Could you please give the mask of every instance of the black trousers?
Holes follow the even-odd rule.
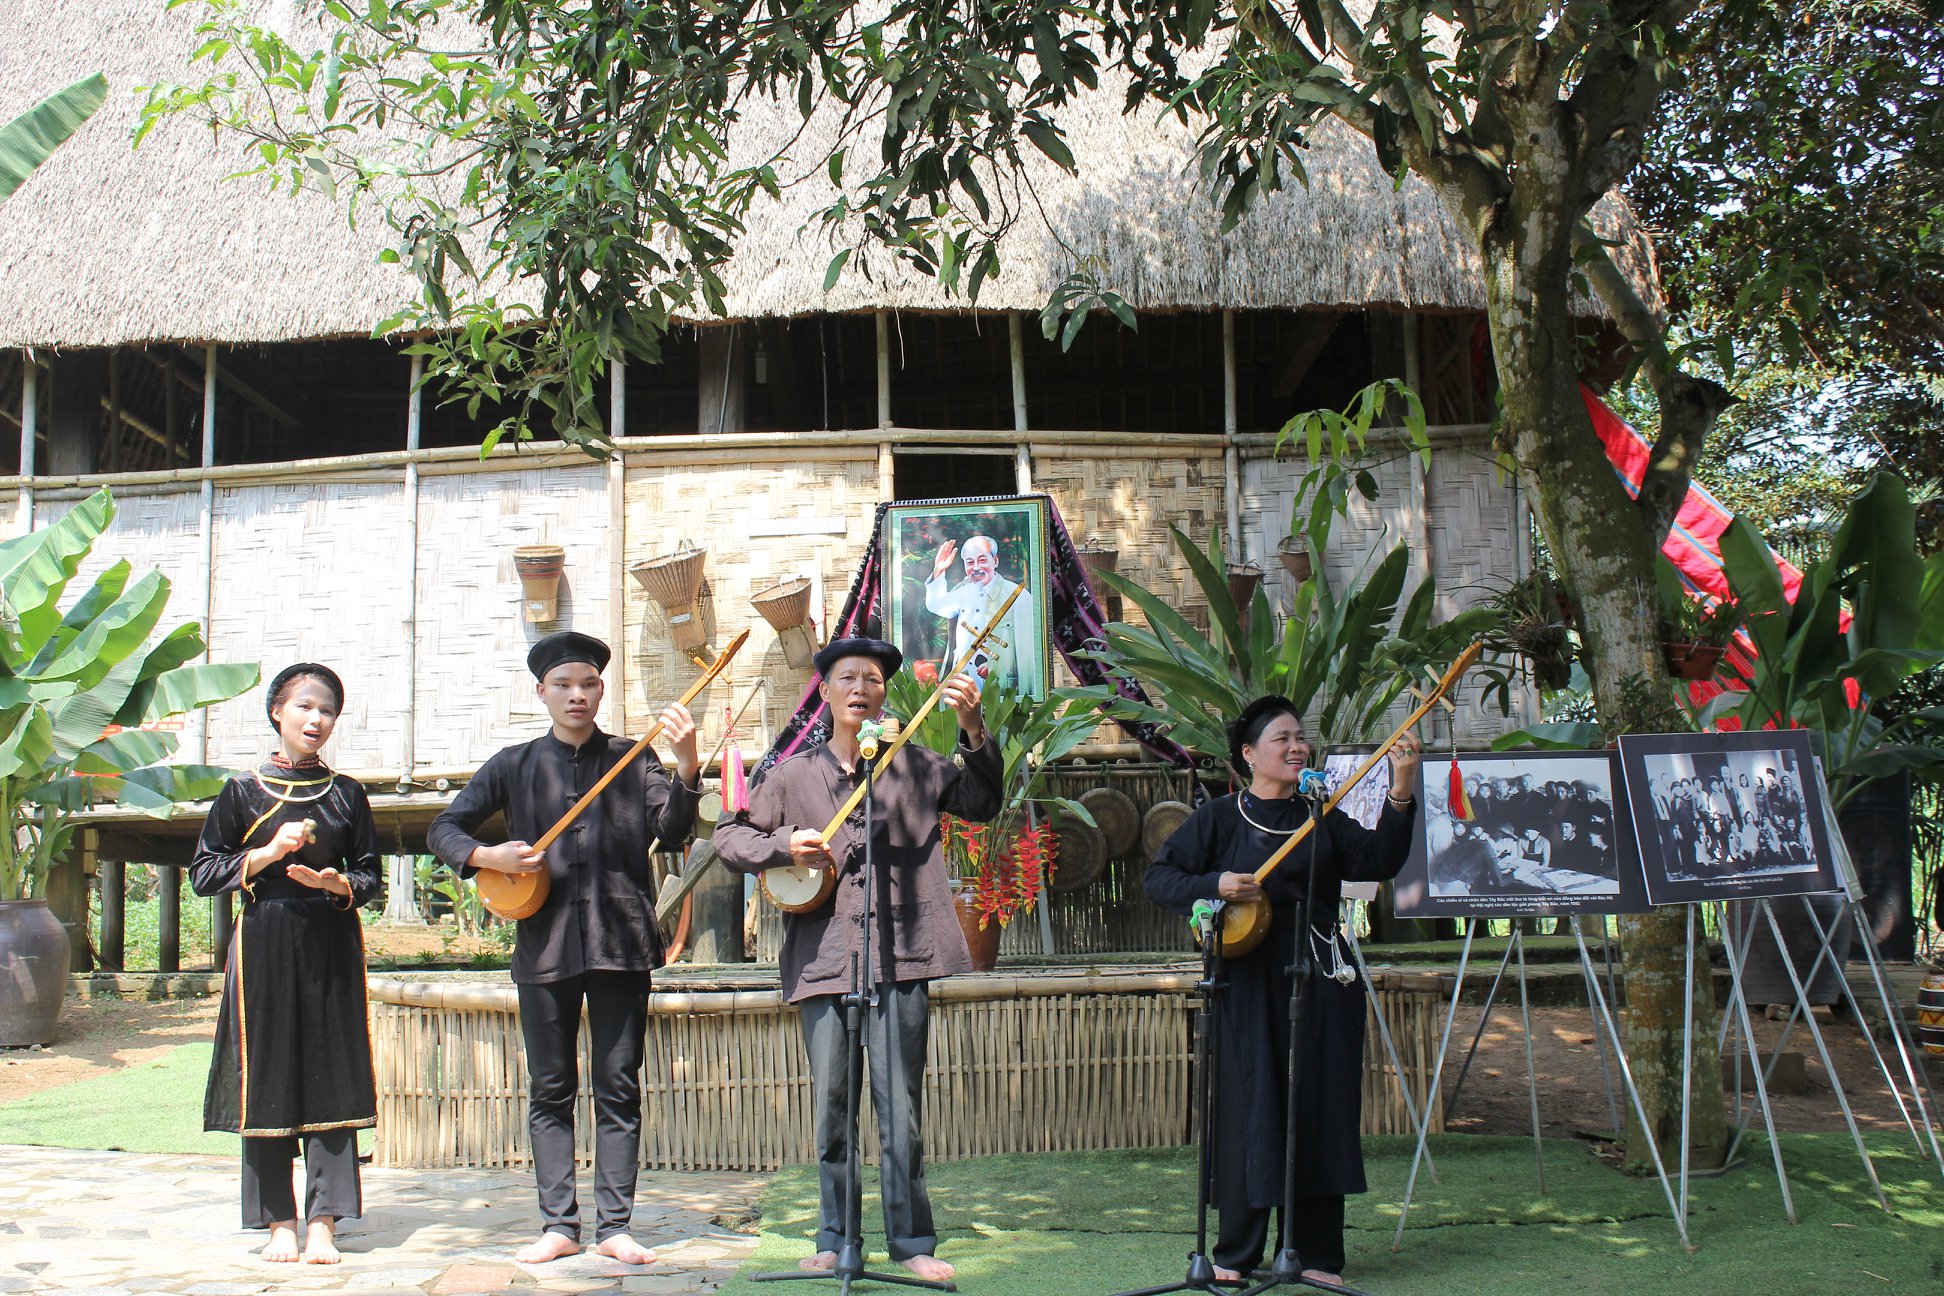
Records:
[[[357,1160],[356,1129],[342,1128],[299,1135],[241,1138],[241,1182],[243,1223],[245,1228],[268,1228],[275,1223],[297,1219],[292,1168],[301,1148],[306,1168],[305,1221],[328,1217],[336,1220],[361,1216],[361,1189]]]
[[[1303,1268],[1341,1275],[1345,1264],[1344,1242],[1345,1198],[1339,1195],[1298,1200],[1294,1218],[1290,1222],[1291,1239]],[[1219,1219],[1218,1238],[1211,1258],[1216,1265],[1246,1274],[1263,1264],[1272,1209],[1258,1208],[1229,1200],[1218,1203]]]
[[[560,981],[518,985],[521,1026],[530,1078],[529,1129],[543,1229],[580,1239],[581,1229],[576,1184],[574,1109],[579,1087],[577,1041],[583,1001],[589,1025],[595,1136],[596,1243],[629,1230],[640,1155],[642,1111],[640,1081],[650,977],[647,972],[594,971]]]
[[[888,1251],[894,1262],[934,1253],[938,1242],[925,1179],[922,1128],[922,1092],[926,1057],[929,998],[927,981],[913,981],[880,985],[877,1006],[865,1011],[864,1032],[870,1084],[880,1137],[880,1192]],[[842,1243],[849,1188],[849,1100],[847,1039],[842,995],[803,999],[798,1005],[813,1081],[821,1215],[816,1244],[818,1251],[838,1251]]]

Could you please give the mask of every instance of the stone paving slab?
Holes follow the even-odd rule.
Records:
[[[500,1171],[362,1169],[366,1216],[339,1228],[344,1262],[338,1266],[274,1265],[257,1258],[267,1234],[240,1228],[238,1166],[230,1159],[3,1146],[0,1157],[0,1293],[47,1293],[51,1296],[249,1296],[269,1292],[450,1296],[705,1293],[714,1291],[755,1248],[756,1238],[723,1229],[715,1217],[738,1218],[751,1213],[762,1178],[743,1174],[642,1172],[637,1197],[634,1234],[645,1245],[669,1250],[667,1264],[634,1268],[588,1252],[543,1266],[517,1265],[511,1254],[538,1230],[530,1176]],[[592,1183],[582,1182],[582,1201],[591,1208]]]

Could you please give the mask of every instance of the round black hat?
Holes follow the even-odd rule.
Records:
[[[1242,749],[1246,745],[1252,745],[1270,720],[1278,714],[1287,713],[1301,720],[1301,712],[1291,700],[1279,694],[1265,694],[1249,703],[1227,728],[1231,766],[1243,778],[1251,777],[1251,770],[1243,755]]]
[[[611,657],[611,650],[604,642],[584,633],[569,630],[549,635],[536,642],[527,655],[527,665],[537,680],[543,680],[549,671],[562,664],[582,662],[592,665],[597,671],[604,671]]]
[[[332,692],[340,712],[343,708],[345,693],[340,677],[328,667],[316,662],[301,662],[285,667],[272,679],[265,696],[266,717],[274,731],[278,726],[272,713],[277,705],[276,700],[286,684],[299,677],[313,677],[324,683]]]
[[[827,676],[838,661],[846,657],[860,656],[873,658],[880,663],[887,678],[899,669],[904,659],[901,650],[891,643],[871,637],[847,637],[831,641],[814,655],[813,662],[818,675]]]

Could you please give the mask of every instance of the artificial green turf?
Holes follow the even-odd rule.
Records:
[[[1406,1138],[1366,1139],[1371,1193],[1350,1202],[1347,1279],[1388,1296],[1574,1291],[1579,1296],[1675,1291],[1772,1295],[1858,1290],[1893,1296],[1944,1293],[1944,1185],[1910,1140],[1875,1135],[1869,1143],[1895,1214],[1879,1212],[1846,1135],[1786,1135],[1783,1145],[1800,1224],[1786,1224],[1766,1144],[1756,1139],[1742,1168],[1721,1178],[1694,1181],[1690,1230],[1698,1251],[1683,1252],[1658,1182],[1623,1177],[1572,1140],[1545,1143],[1547,1194],[1539,1194],[1530,1139],[1452,1135],[1431,1140],[1442,1183],[1420,1174],[1401,1250],[1390,1250],[1412,1147]],[[1193,1238],[1193,1153],[1177,1150],[994,1157],[927,1168],[944,1257],[958,1266],[961,1289],[984,1296],[1107,1293],[1180,1279]],[[751,1273],[794,1267],[815,1224],[815,1177],[811,1167],[790,1167],[763,1194],[760,1248],[723,1296],[751,1296],[770,1289],[747,1281]],[[882,1247],[875,1191],[866,1200],[867,1243]]]
[[[203,1095],[213,1046],[200,1043],[180,1046],[152,1061],[49,1089],[0,1106],[0,1143],[148,1153],[234,1155],[239,1151],[237,1135],[205,1133],[202,1129]]]

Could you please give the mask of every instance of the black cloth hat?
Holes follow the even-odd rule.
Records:
[[[273,730],[279,728],[273,714],[279,695],[288,683],[299,677],[313,677],[321,681],[332,691],[339,711],[343,709],[345,693],[341,680],[337,674],[325,665],[313,662],[300,662],[284,668],[273,678],[265,695],[266,716]]]
[[[600,672],[605,669],[611,658],[611,649],[600,640],[578,631],[561,631],[542,638],[533,645],[527,656],[527,665],[537,680],[544,680],[549,671],[563,663],[588,663]]]
[[[832,641],[814,655],[813,662],[818,675],[827,676],[838,661],[844,658],[858,656],[873,658],[880,663],[887,678],[899,669],[904,659],[900,649],[885,641],[868,637],[848,637]]]
[[[1291,700],[1279,694],[1266,694],[1249,703],[1227,728],[1231,766],[1244,779],[1251,777],[1251,770],[1243,755],[1243,746],[1254,745],[1263,730],[1277,715],[1286,713],[1301,720],[1301,712]]]

